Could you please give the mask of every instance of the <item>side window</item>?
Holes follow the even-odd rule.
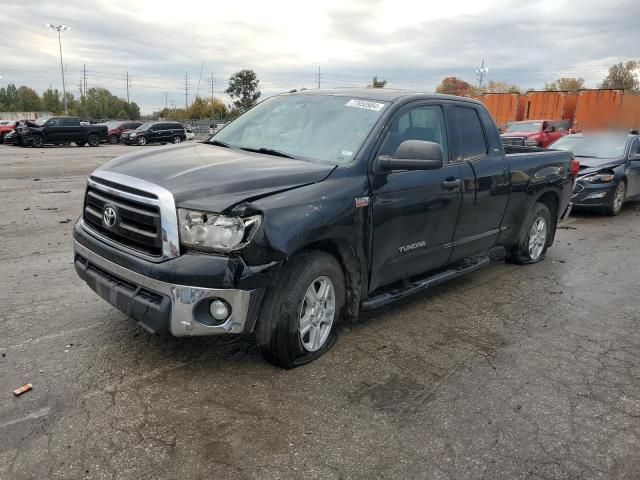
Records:
[[[638,154],[640,154],[640,140],[637,139],[636,138],[632,144],[630,152],[631,155]]]
[[[55,118],[47,121],[47,126],[51,126],[56,127],[61,126],[61,119]]]
[[[162,130],[162,124],[155,124],[150,127],[151,132],[152,131],[157,131]]]
[[[64,118],[62,119],[61,120],[61,125],[64,126],[76,126],[80,125],[79,120],[72,118]]]
[[[403,141],[410,140],[419,140],[435,142],[441,145],[445,162],[448,163],[448,145],[443,111],[440,106],[420,106],[407,111],[402,114],[393,121],[388,135],[378,154],[394,156],[393,155],[398,147]]]
[[[455,107],[455,116],[458,127],[460,138],[462,161],[468,161],[487,154],[487,145],[483,128],[476,110],[472,108],[462,107]]]

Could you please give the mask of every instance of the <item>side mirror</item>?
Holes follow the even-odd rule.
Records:
[[[443,154],[442,147],[437,143],[428,141],[414,140],[406,140],[399,145],[393,157],[387,156],[379,156],[374,163],[374,174],[380,174],[398,170],[429,170],[442,168],[443,164]]]
[[[549,126],[545,131],[545,133],[551,133],[556,131],[556,127],[554,126]]]

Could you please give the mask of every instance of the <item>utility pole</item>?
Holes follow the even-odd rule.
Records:
[[[317,88],[320,89],[321,87],[321,77],[322,79],[321,69],[319,65],[318,68],[318,73],[316,74],[317,80]]]
[[[83,64],[83,97],[86,96],[87,88],[87,79],[86,68],[86,64]]]
[[[212,72],[209,81],[211,89],[211,117],[213,120],[214,114],[214,91],[215,79],[213,75],[213,73]]]
[[[67,104],[66,91],[63,61],[61,43],[61,32],[65,31],[70,29],[70,27],[63,25],[59,25],[55,26],[51,24],[45,24],[50,28],[58,33],[59,44],[60,60],[62,78],[63,90],[63,100],[65,112],[66,116],[68,113]]]
[[[480,68],[476,69],[476,74],[478,81],[478,88],[481,89],[482,87],[483,80],[486,73],[488,73],[489,69],[485,66],[485,61],[483,58],[482,63]]]
[[[188,97],[189,85],[188,72],[185,72],[185,111],[188,107]]]
[[[167,109],[168,105],[168,99],[167,101],[168,96],[168,92],[165,91],[164,94],[165,92],[165,110]]]
[[[130,103],[129,90],[129,85],[130,79],[127,70],[126,75],[126,89],[127,101],[128,105]]]

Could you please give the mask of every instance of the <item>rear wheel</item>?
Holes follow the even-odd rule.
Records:
[[[108,138],[109,143],[113,145],[113,144],[117,144],[119,140],[117,136],[115,135],[110,135]]]
[[[142,136],[141,136],[139,137],[138,138],[136,142],[138,144],[136,145],[143,146],[147,144],[147,140],[146,137]]]
[[[100,139],[98,135],[96,134],[90,134],[87,139],[88,144],[92,147],[98,147],[100,144]]]
[[[173,145],[174,144],[178,144],[182,142],[182,138],[179,136],[174,136],[172,140]]]
[[[626,184],[624,180],[620,180],[620,181],[613,194],[606,209],[606,213],[611,216],[615,216],[619,214],[621,210],[625,200],[626,196]]]
[[[335,342],[335,326],[341,317],[345,301],[345,286],[342,268],[335,258],[323,252],[309,251],[296,255],[285,269],[277,286],[267,291],[258,322],[256,335],[258,346],[264,358],[272,364],[285,368],[293,368],[314,360],[326,352]]]
[[[544,259],[548,245],[551,232],[551,218],[549,210],[547,206],[541,203],[536,203],[533,207],[526,219],[523,229],[517,244],[514,248],[512,258],[516,263],[525,264],[536,263]]]

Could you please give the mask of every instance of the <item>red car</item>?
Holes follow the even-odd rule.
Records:
[[[143,122],[137,121],[116,121],[112,122],[108,122],[107,125],[108,126],[107,141],[112,144],[116,144],[119,142],[121,134],[126,130],[134,130],[144,123]]]
[[[506,130],[501,136],[504,145],[527,146],[535,146],[545,148],[559,138],[569,134],[570,132],[566,127],[566,122],[562,121],[544,120],[529,120],[511,123]]]
[[[2,145],[5,134],[13,131],[16,121],[4,120],[0,120],[0,145],[1,143]]]

